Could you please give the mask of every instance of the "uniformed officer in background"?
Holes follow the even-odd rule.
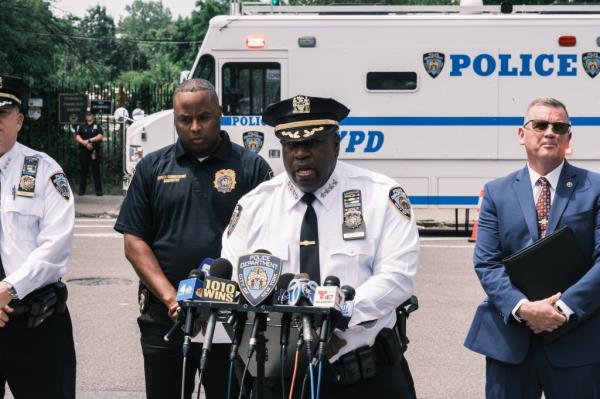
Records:
[[[28,97],[28,87],[21,79],[0,74],[0,303],[0,398],[4,397],[6,381],[16,399],[46,398],[53,399],[75,398],[75,377],[76,363],[71,321],[66,305],[66,287],[59,280],[63,275],[72,250],[74,219],[74,203],[69,184],[60,166],[49,156],[18,143],[16,139],[25,118],[19,109]]]
[[[338,124],[350,112],[345,106],[332,99],[299,95],[269,106],[263,113],[263,122],[275,128],[275,133],[282,145],[283,160],[286,172],[263,184],[242,198],[223,237],[222,255],[235,265],[239,257],[262,247],[283,260],[282,273],[308,273],[313,281],[323,282],[327,276],[337,276],[343,285],[350,285],[356,288],[354,311],[347,331],[335,331],[328,348],[331,363],[326,371],[327,378],[322,384],[323,398],[354,398],[365,397],[397,399],[415,397],[412,377],[393,328],[396,321],[395,309],[412,295],[419,256],[419,238],[414,216],[406,194],[396,182],[383,175],[337,161],[340,148]],[[266,387],[267,398],[282,397],[280,387]],[[362,371],[347,379],[350,369]],[[374,370],[361,361],[374,361]]]
[[[100,146],[103,140],[103,131],[101,125],[96,122],[95,114],[89,109],[85,118],[87,123],[77,126],[75,139],[79,145],[79,152],[80,174],[78,195],[85,195],[87,183],[87,178],[90,167],[91,169],[95,188],[96,196],[103,196],[102,183],[100,173],[100,161],[101,155],[100,150]]]
[[[140,301],[142,313],[138,320],[144,359],[147,398],[152,399],[178,398],[181,390],[183,334],[179,329],[168,343],[162,339],[177,317],[176,286],[207,257],[219,258],[221,247],[221,237],[236,203],[243,195],[270,177],[272,172],[267,163],[259,156],[231,142],[228,134],[220,129],[221,106],[214,88],[207,80],[194,79],[183,82],[174,92],[173,103],[175,126],[179,138],[175,144],[147,155],[139,162],[115,226],[116,231],[124,233],[125,253],[141,280]],[[216,334],[210,357],[210,366],[203,378],[207,398],[226,398],[226,369],[230,344],[224,330]],[[200,344],[194,344],[186,372],[186,395],[191,397],[194,387],[194,376],[199,366]]]

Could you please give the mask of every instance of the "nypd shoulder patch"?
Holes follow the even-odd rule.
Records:
[[[406,193],[401,186],[396,186],[391,189],[389,193],[389,197],[393,205],[404,215],[410,219],[411,217],[411,207],[410,202]]]
[[[60,172],[61,173],[56,173],[51,176],[50,179],[51,182],[55,188],[64,199],[68,201],[71,197],[71,193],[67,178],[64,173]]]
[[[229,222],[227,229],[227,237],[229,237],[233,232],[238,222],[241,215],[242,210],[242,206],[238,203],[236,205]]]

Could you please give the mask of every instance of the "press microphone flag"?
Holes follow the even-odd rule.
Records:
[[[197,269],[193,269],[190,273],[189,278],[184,280],[180,281],[177,292],[176,301],[178,302],[192,300],[198,300],[201,295],[203,286],[204,274],[203,272]]]
[[[274,290],[281,274],[282,260],[275,256],[264,252],[258,253],[253,253],[246,255],[240,257],[238,263],[238,273],[237,277],[241,294],[242,294],[249,304],[256,307],[266,299]]]

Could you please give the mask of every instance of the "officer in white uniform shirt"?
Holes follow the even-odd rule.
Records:
[[[283,160],[286,172],[262,184],[239,200],[229,225],[223,236],[222,256],[230,260],[235,267],[240,256],[264,248],[283,260],[282,273],[308,272],[312,280],[323,282],[327,276],[337,276],[343,285],[350,285],[356,288],[354,311],[347,331],[336,330],[328,346],[330,361],[326,375],[331,376],[322,385],[322,398],[349,398],[363,395],[385,399],[414,398],[415,394],[411,375],[395,334],[389,334],[396,322],[395,309],[412,295],[418,263],[419,247],[418,231],[407,195],[397,183],[383,175],[337,161],[340,147],[338,124],[350,111],[336,100],[300,95],[271,105],[264,112],[262,122],[275,127],[275,133],[282,143]],[[281,397],[281,387],[266,388],[267,397]],[[376,366],[370,370],[359,358],[373,361]],[[357,375],[349,369],[365,370]]]
[[[74,204],[69,184],[60,166],[49,156],[16,142],[17,135],[22,126],[24,117],[20,109],[28,94],[28,86],[20,79],[0,74],[0,398],[4,397],[7,382],[15,399],[43,398],[60,399],[75,398],[75,354],[71,321],[66,305],[66,287],[60,282],[71,254],[74,222]]]

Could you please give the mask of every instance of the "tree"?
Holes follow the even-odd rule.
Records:
[[[31,84],[38,81],[43,87],[55,70],[55,54],[59,53],[61,47],[65,44],[64,33],[70,29],[69,22],[55,18],[49,8],[49,3],[43,0],[2,0],[0,15],[0,37],[4,38],[0,50],[0,72],[7,74],[11,74],[23,77]]]

